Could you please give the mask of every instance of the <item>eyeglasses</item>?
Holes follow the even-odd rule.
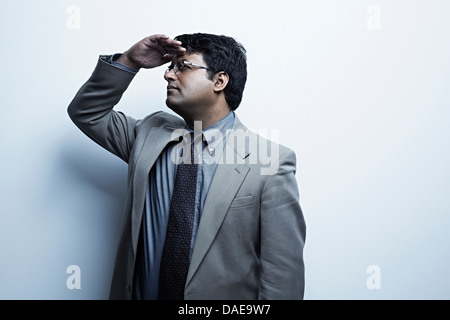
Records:
[[[169,68],[165,71],[164,75],[165,75],[171,70],[173,70],[175,74],[178,72],[182,72],[186,70],[187,69],[192,69],[192,67],[196,67],[201,68],[208,70],[211,70],[207,67],[203,66],[184,60],[181,60],[176,63],[176,64],[169,66]]]

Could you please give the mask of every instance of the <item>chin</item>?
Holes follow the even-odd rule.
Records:
[[[168,98],[167,97],[166,102],[167,107],[179,115],[182,116],[182,109],[180,105],[176,103],[175,103]]]
[[[176,104],[174,104],[168,97],[165,102],[167,107],[170,108],[170,109],[176,111],[173,109],[176,109]]]

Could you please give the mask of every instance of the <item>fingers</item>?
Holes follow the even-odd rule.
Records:
[[[181,56],[186,53],[186,49],[182,47],[182,43],[172,39],[166,35],[161,34],[157,34],[145,38],[133,45],[127,52],[126,56],[137,65],[141,68],[152,68],[157,67],[170,61],[176,56]]]
[[[148,41],[143,42],[149,47],[152,47],[164,54],[177,55],[181,55],[185,54],[186,50],[182,45],[183,44],[179,41],[171,39],[169,36],[162,34],[157,34],[144,39]]]

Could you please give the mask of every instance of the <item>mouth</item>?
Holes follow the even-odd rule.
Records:
[[[167,87],[167,91],[176,90],[178,90],[178,88],[173,85],[170,85],[170,83]]]

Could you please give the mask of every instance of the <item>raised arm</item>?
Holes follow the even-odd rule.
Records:
[[[123,94],[130,84],[136,73],[128,71],[108,63],[110,56],[101,56],[95,69],[88,81],[81,87],[68,107],[68,113],[73,122],[89,137],[103,147],[127,162],[137,133],[139,121],[122,113],[113,110],[114,106],[118,104]],[[170,61],[177,55],[183,55],[185,51],[181,46],[181,42],[173,40],[164,35],[154,35],[145,38],[135,44],[115,61],[138,71],[142,68],[155,68]]]

